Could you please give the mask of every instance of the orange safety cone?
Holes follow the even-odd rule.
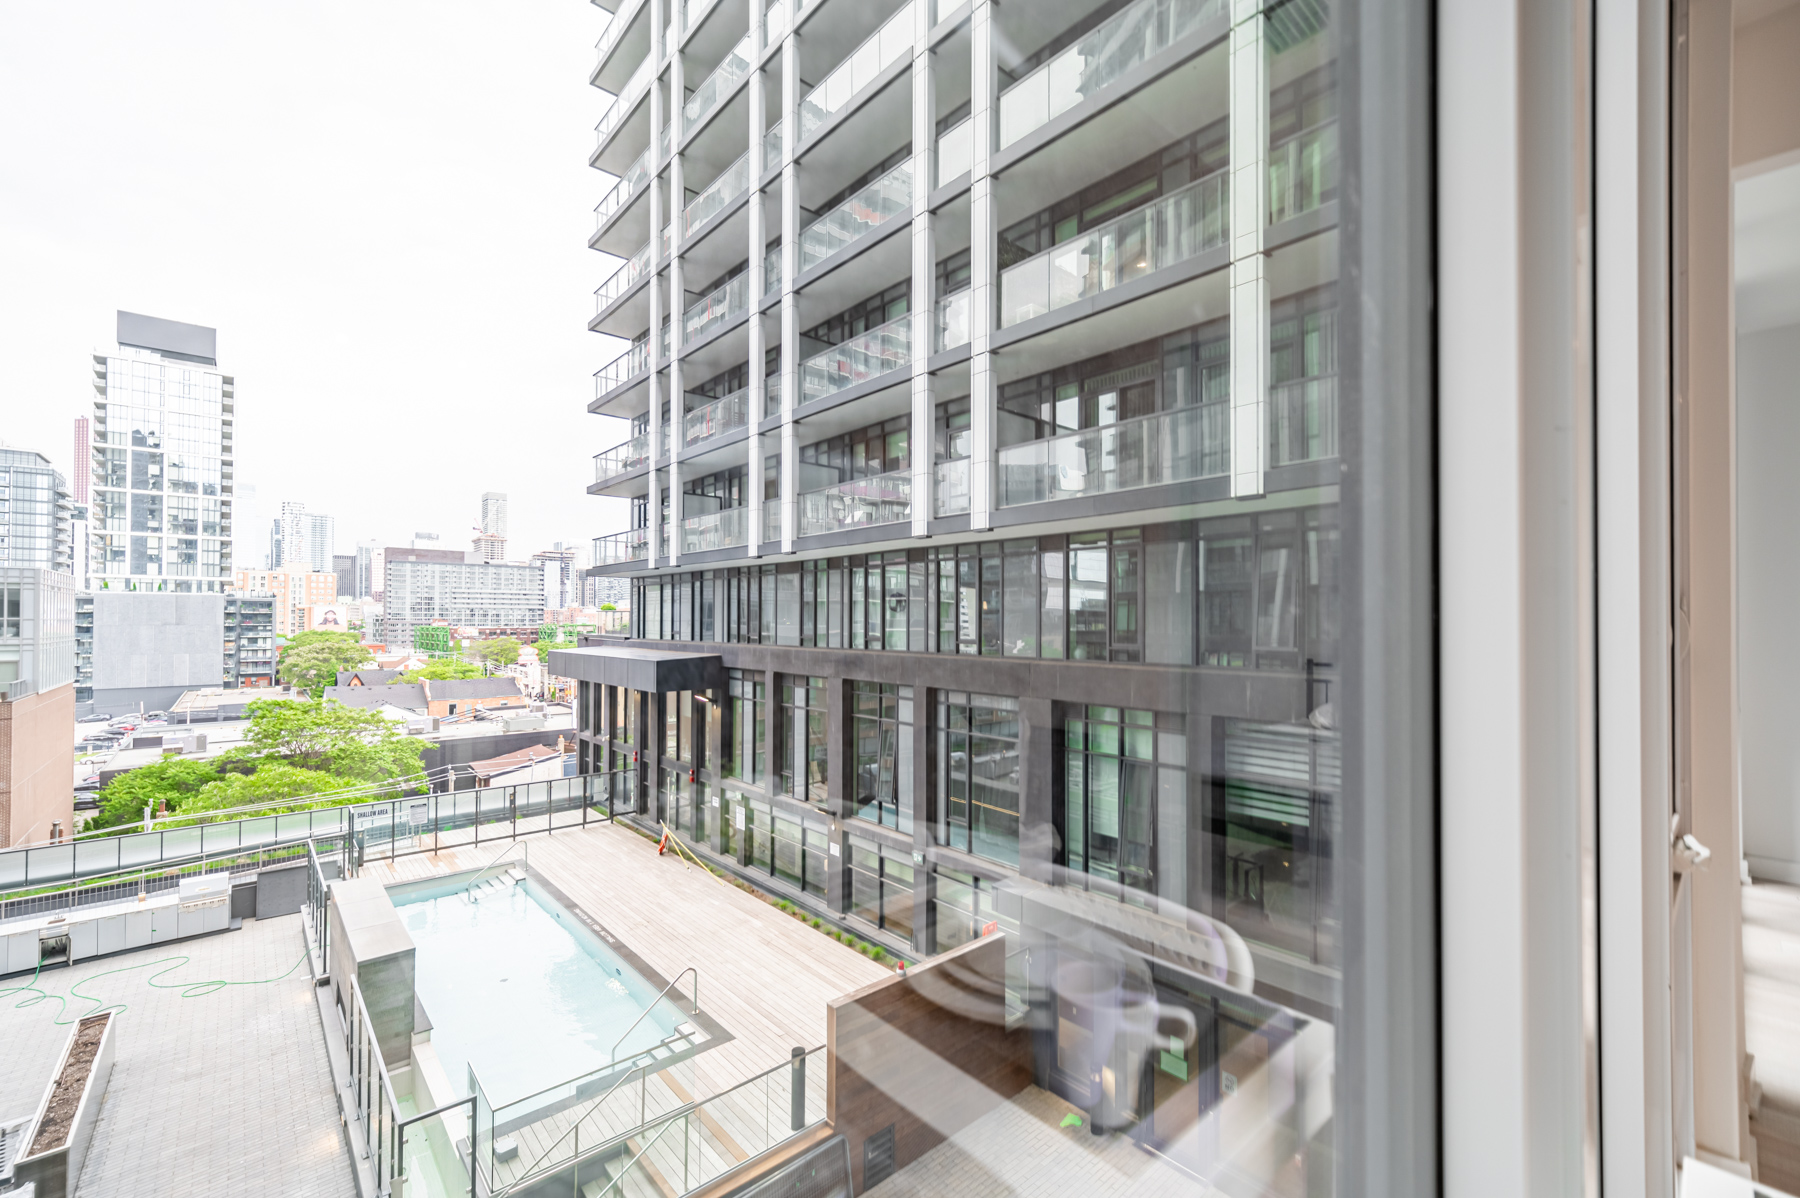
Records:
[[[666,854],[669,838],[668,830],[665,828],[658,843],[658,856]]]

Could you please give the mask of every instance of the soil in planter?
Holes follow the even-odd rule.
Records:
[[[93,1063],[110,1016],[103,1014],[82,1019],[62,1071],[56,1081],[46,1110],[27,1155],[31,1156],[61,1148],[67,1140]]]

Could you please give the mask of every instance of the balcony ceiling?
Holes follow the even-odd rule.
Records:
[[[650,7],[648,0],[644,0],[623,18],[628,24],[604,63],[598,64],[598,70],[590,81],[597,87],[616,94],[649,53],[650,43],[648,14]],[[613,21],[622,19],[615,14]]]
[[[911,74],[902,71],[875,95],[858,95],[844,118],[801,149],[802,168],[799,173],[800,207],[815,214],[822,202],[911,141]]]
[[[712,71],[748,30],[750,7],[746,0],[716,0],[704,11],[690,16],[691,26],[681,41],[685,82],[691,88]],[[706,0],[701,0],[691,7],[698,10]]]
[[[907,0],[829,0],[823,3],[812,3],[800,14],[799,45],[801,96],[822,80],[904,5]],[[917,0],[926,4],[932,0]]]
[[[1096,0],[1030,0],[1030,3],[1001,5],[994,8],[993,42],[998,66],[1010,72],[1016,72],[1018,65],[1058,35],[1101,6]]]
[[[642,154],[649,139],[649,91],[647,87],[639,96],[619,127],[613,131],[605,143],[597,146],[597,153],[589,159],[591,166],[615,175],[621,174]]]

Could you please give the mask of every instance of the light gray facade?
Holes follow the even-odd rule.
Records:
[[[226,675],[225,595],[105,590],[82,596],[83,611],[83,637],[89,662],[78,691],[78,701],[91,703],[93,712],[111,714],[168,708],[185,690],[220,686]]]
[[[64,476],[53,468],[45,455],[29,450],[0,448],[0,565],[68,571],[73,569],[72,497]]]
[[[14,700],[46,692],[74,681],[75,676],[74,590],[72,577],[64,571],[0,566],[0,698]]]
[[[442,620],[454,627],[470,626],[492,630],[533,629],[542,622],[545,609],[544,569],[540,566],[458,561],[412,560],[396,554],[418,552],[390,550],[386,565],[386,586],[384,594],[384,641],[392,647],[411,644],[413,627]]]

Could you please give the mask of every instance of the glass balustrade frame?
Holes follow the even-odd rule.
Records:
[[[909,313],[849,339],[806,360],[802,365],[800,403],[810,403],[911,365],[911,335],[913,316]]]
[[[912,208],[913,161],[910,157],[864,187],[807,226],[798,240],[799,259],[798,270],[802,273]]]
[[[1216,400],[1002,448],[997,455],[997,500],[1002,507],[1110,493],[1225,476],[1230,468],[1230,401]]]

